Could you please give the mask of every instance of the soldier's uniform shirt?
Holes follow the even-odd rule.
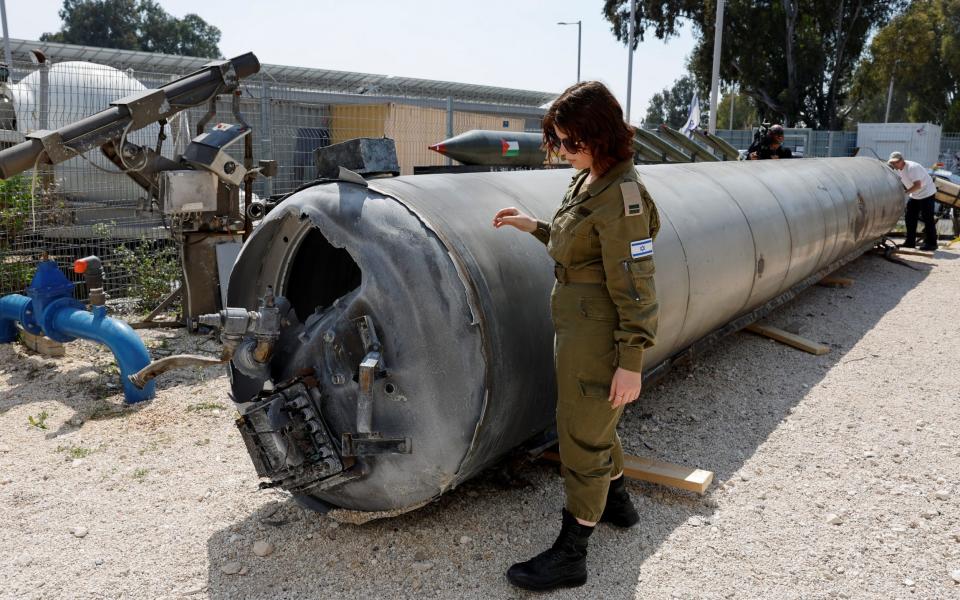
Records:
[[[600,178],[586,185],[587,170],[575,174],[561,205],[550,223],[540,221],[534,235],[545,244],[555,263],[556,282],[551,297],[551,311],[555,329],[555,360],[558,388],[557,427],[567,500],[567,509],[577,518],[597,522],[605,504],[610,476],[623,470],[623,452],[615,429],[623,408],[613,410],[607,396],[616,367],[642,373],[644,351],[655,342],[658,312],[654,281],[654,241],[660,225],[657,209],[636,172],[631,159],[617,164]]]

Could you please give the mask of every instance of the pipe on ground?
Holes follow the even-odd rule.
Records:
[[[135,386],[128,378],[150,363],[150,356],[142,341],[126,322],[106,317],[106,308],[102,306],[95,306],[89,311],[73,306],[50,307],[55,310],[54,314],[47,317],[55,330],[71,337],[92,340],[108,347],[113,353],[120,371],[120,378],[127,403],[135,403],[151,399],[155,394],[155,385],[151,380],[141,389]]]
[[[128,378],[150,363],[150,356],[142,341],[127,323],[107,317],[105,306],[93,306],[89,312],[79,301],[73,299],[73,285],[61,272],[53,260],[45,260],[38,264],[37,271],[28,290],[29,296],[14,294],[0,297],[0,343],[11,343],[17,339],[17,322],[27,331],[35,335],[43,335],[55,341],[65,343],[81,338],[97,342],[110,348],[119,367],[126,403],[134,403],[154,398],[155,386],[151,381],[140,390]]]

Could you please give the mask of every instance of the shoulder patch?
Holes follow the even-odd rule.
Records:
[[[635,259],[641,258],[653,255],[654,251],[652,238],[648,238],[641,240],[633,241],[630,243],[631,257]]]
[[[620,184],[620,187],[623,198],[625,216],[637,216],[643,214],[643,196],[637,183],[633,181],[627,181]]]

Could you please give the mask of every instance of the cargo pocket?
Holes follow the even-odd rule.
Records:
[[[575,211],[567,211],[553,221],[551,228],[551,237],[549,247],[550,254],[556,262],[562,265],[569,265],[575,263],[578,255],[582,255],[585,248],[589,248],[589,240],[593,227],[586,217]]]
[[[585,297],[580,299],[580,313],[585,318],[593,320],[609,322],[619,322],[619,315],[615,305],[612,300],[606,297]]]
[[[588,382],[578,379],[578,383],[581,397],[585,399],[596,399],[605,400],[609,399],[609,393],[610,389],[609,385],[597,383]]]
[[[629,267],[630,277],[633,288],[634,298],[641,304],[648,304],[654,302],[656,298],[656,294],[654,284],[654,279],[655,267],[653,257],[648,257],[628,263]]]

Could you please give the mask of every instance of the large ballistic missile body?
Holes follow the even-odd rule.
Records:
[[[232,371],[232,394],[242,416],[241,431],[259,473],[317,509],[333,506],[369,511],[413,509],[456,486],[552,423],[555,399],[549,295],[553,282],[553,263],[538,240],[512,229],[494,230],[490,220],[497,209],[513,205],[546,220],[554,213],[573,172],[567,169],[524,172],[434,175],[320,183],[291,195],[267,216],[245,245],[230,278],[229,305],[253,310],[268,285],[290,305],[269,370],[269,383]],[[651,371],[781,302],[871,246],[893,226],[902,212],[902,186],[889,168],[873,158],[838,158],[640,166],[639,171],[660,212],[662,227],[655,243],[656,285],[661,311],[657,341],[645,361]]]
[[[515,132],[510,131],[472,130],[427,147],[430,149],[467,165],[488,165],[495,166],[504,165],[537,166],[542,165],[547,157],[542,147],[542,135],[538,133]]]

